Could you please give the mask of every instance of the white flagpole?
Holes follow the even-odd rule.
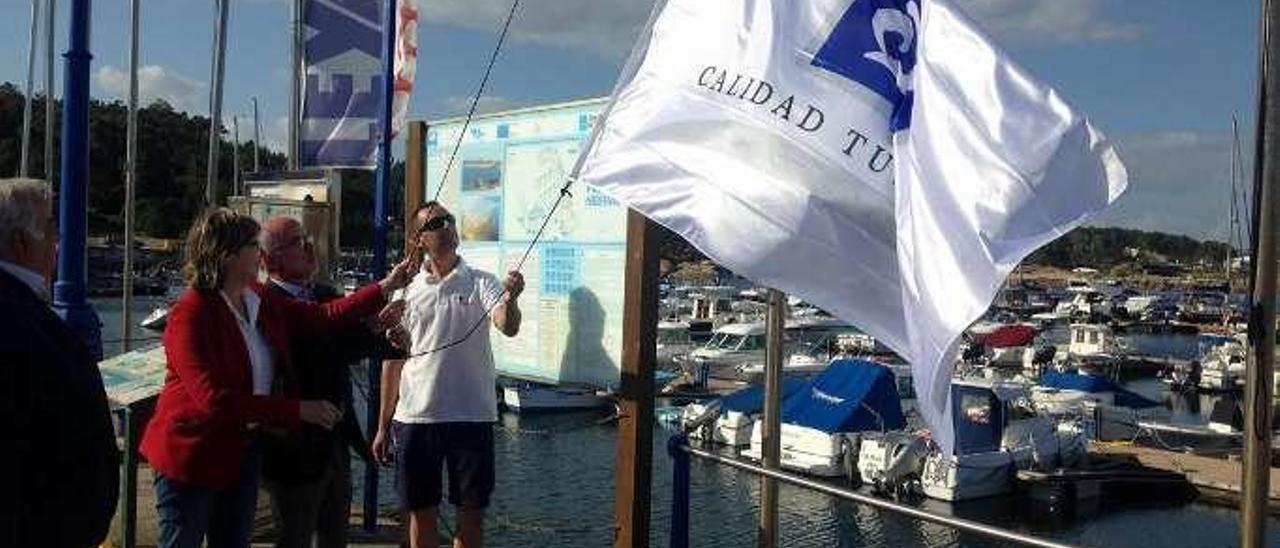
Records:
[[[207,173],[205,200],[207,206],[216,206],[218,202],[218,176],[221,112],[223,92],[223,82],[225,63],[226,31],[230,0],[216,0],[217,14],[215,30],[210,97],[209,138]]]
[[[131,348],[133,325],[132,307],[133,303],[133,249],[135,213],[137,146],[139,27],[139,13],[141,0],[129,0],[130,20],[129,84],[126,141],[126,165],[124,222],[125,226],[122,294],[123,350],[127,353]]]
[[[55,67],[55,42],[54,25],[56,0],[46,0],[45,21],[46,54],[45,61],[45,108],[44,175],[46,180],[53,184],[54,174],[54,155],[53,151],[55,111],[55,86],[54,81]]]
[[[27,63],[27,73],[24,102],[20,157],[18,177],[26,177],[28,173],[31,123],[33,98],[35,55],[38,32],[39,0],[32,0],[30,21],[29,44]]]
[[[291,86],[289,108],[288,145],[287,155],[288,161],[288,169],[295,170],[299,169],[300,139],[299,133],[300,127],[302,92],[301,78],[302,68],[302,23],[304,4],[304,0],[293,0],[292,4],[291,27],[291,39],[292,47],[290,68],[291,76]]]

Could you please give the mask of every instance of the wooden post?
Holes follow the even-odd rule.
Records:
[[[785,324],[786,306],[785,293],[771,288],[768,292],[768,307],[766,325],[767,348],[766,354],[764,409],[764,419],[762,437],[762,459],[764,469],[780,470],[780,449],[781,377],[783,354],[783,333]],[[760,518],[758,528],[758,547],[763,548],[775,548],[778,544],[778,485],[776,480],[761,476]]]
[[[411,121],[407,123],[408,134],[405,153],[404,208],[404,233],[405,257],[409,254],[414,241],[413,228],[413,216],[418,207],[425,202],[426,182],[425,140],[427,133],[427,123],[420,121]]]
[[[656,354],[656,332],[658,308],[658,226],[632,209],[628,214],[624,309],[623,344],[616,465],[615,548],[641,548],[649,546],[650,512],[652,473],[654,393],[653,370]]]
[[[1280,140],[1280,104],[1275,95],[1280,89],[1280,58],[1275,54],[1276,38],[1280,33],[1280,8],[1274,0],[1263,0],[1257,118],[1255,146],[1255,225],[1256,248],[1252,258],[1254,265],[1249,331],[1250,348],[1245,388],[1244,439],[1240,516],[1241,548],[1258,548],[1267,545],[1267,513],[1272,456],[1272,416],[1276,326],[1277,258],[1280,242],[1275,233],[1280,204],[1276,194],[1280,189],[1280,166],[1277,162]]]

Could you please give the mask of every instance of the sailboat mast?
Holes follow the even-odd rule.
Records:
[[[253,141],[254,145],[253,152],[253,170],[255,173],[260,171],[260,165],[259,150],[261,146],[259,132],[259,118],[257,97],[252,97],[253,115]]]
[[[1238,142],[1237,133],[1237,120],[1233,114],[1232,119],[1232,132],[1233,138],[1230,156],[1230,185],[1229,208],[1229,218],[1227,230],[1227,248],[1226,259],[1224,267],[1227,284],[1228,298],[1232,292],[1233,285],[1231,264],[1239,231],[1239,213],[1236,200],[1237,190],[1237,179],[1238,175],[1236,163]]]

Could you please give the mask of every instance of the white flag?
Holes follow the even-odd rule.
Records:
[[[615,92],[615,100],[581,161],[579,177],[683,236],[708,256],[740,274],[801,297],[866,330],[910,361],[922,410],[939,444],[949,452],[953,443],[948,396],[956,344],[962,330],[985,311],[1004,277],[1031,251],[1071,229],[1115,199],[1126,188],[1126,172],[1107,141],[1052,92],[1014,65],[945,0],[670,0],[657,10]]]

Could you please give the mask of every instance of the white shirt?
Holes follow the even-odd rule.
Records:
[[[492,422],[497,420],[496,375],[490,343],[491,319],[484,312],[502,296],[501,284],[493,274],[469,268],[460,257],[457,266],[442,278],[436,277],[424,267],[405,289],[406,308],[404,325],[410,336],[410,357],[402,368],[398,402],[393,419],[403,423],[474,422]]]
[[[41,299],[47,301],[49,300],[49,291],[47,285],[47,280],[40,274],[30,269],[20,265],[6,261],[0,260],[0,270],[3,270],[12,275],[25,284]]]
[[[273,356],[269,347],[257,327],[257,320],[261,302],[260,297],[252,290],[246,289],[240,293],[248,313],[247,317],[242,317],[239,311],[224,293],[219,292],[235,317],[246,346],[251,364],[253,391],[253,395],[270,395],[274,379],[274,365]]]

